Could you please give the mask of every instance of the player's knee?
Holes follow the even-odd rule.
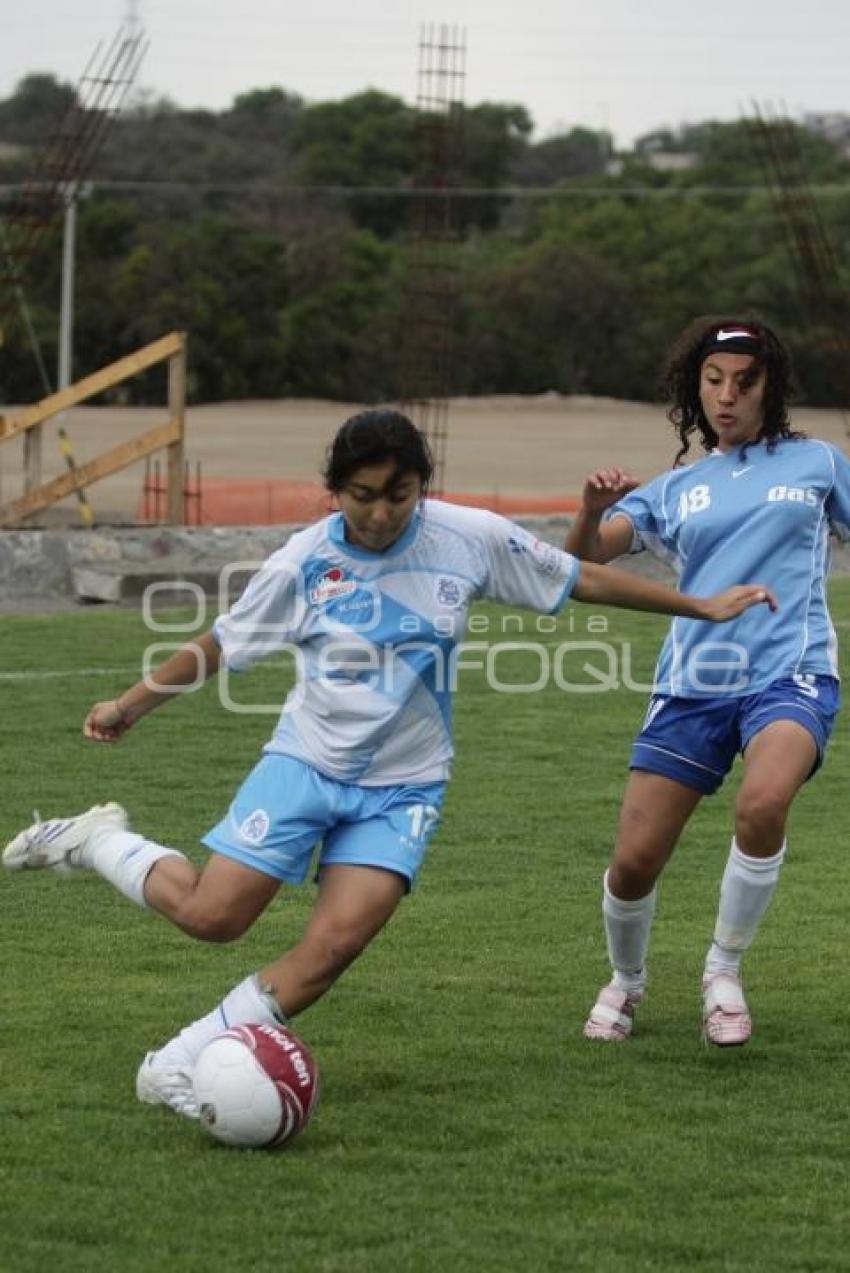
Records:
[[[616,896],[639,896],[650,889],[659,875],[664,863],[665,857],[654,843],[642,841],[633,841],[629,843],[618,842],[609,871],[609,887]]]
[[[763,786],[740,790],[736,804],[736,832],[739,838],[744,837],[748,839],[772,836],[783,833],[788,810],[788,802],[783,794],[767,786]]]
[[[200,905],[190,897],[174,916],[175,922],[187,933],[194,938],[201,941],[224,944],[235,940],[242,936],[250,925],[239,915],[225,909],[212,908],[207,905]]]
[[[608,870],[608,888],[615,897],[626,898],[635,898],[643,896],[651,890],[660,872],[660,868],[653,859],[646,858],[622,862],[618,862]]]

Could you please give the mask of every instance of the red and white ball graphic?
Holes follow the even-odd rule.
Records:
[[[282,1026],[250,1024],[232,1027],[210,1041],[201,1052],[194,1069],[193,1084],[202,1123],[214,1137],[228,1145],[247,1148],[271,1148],[288,1144],[306,1125],[316,1102],[318,1091],[318,1072],[314,1059],[304,1043],[290,1030]]]

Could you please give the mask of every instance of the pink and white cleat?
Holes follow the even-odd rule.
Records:
[[[639,991],[627,991],[618,987],[612,982],[602,988],[584,1026],[583,1034],[586,1039],[614,1042],[623,1042],[632,1035],[634,1009],[644,995]]]
[[[752,1030],[752,1023],[739,978],[735,974],[723,972],[707,975],[703,980],[703,1039],[719,1047],[742,1046],[749,1040]]]

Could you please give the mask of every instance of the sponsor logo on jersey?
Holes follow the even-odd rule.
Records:
[[[270,821],[268,813],[260,808],[255,810],[243,820],[239,827],[239,834],[242,839],[251,844],[258,845],[262,843],[269,830]]]
[[[438,604],[450,608],[457,608],[462,602],[462,595],[460,587],[456,580],[446,577],[441,577],[437,584],[436,596]]]
[[[310,603],[314,605],[321,605],[332,599],[349,596],[356,591],[357,581],[345,578],[343,570],[338,567],[333,567],[324,572],[316,581],[308,594]]]
[[[518,555],[522,555],[526,554],[528,550],[526,545],[521,542],[513,536],[509,536],[508,543],[511,553]]]
[[[777,485],[770,488],[767,498],[768,502],[781,502],[785,501],[804,504],[814,507],[818,505],[818,495],[816,489],[791,487],[784,485]]]

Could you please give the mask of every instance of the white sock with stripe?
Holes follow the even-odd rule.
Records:
[[[603,917],[609,957],[614,974],[613,981],[617,988],[637,993],[644,990],[646,979],[645,964],[656,901],[656,891],[655,886],[646,897],[634,900],[623,900],[616,897],[610,892],[608,885],[608,871],[603,878]]]
[[[721,884],[719,906],[713,940],[706,959],[705,975],[723,972],[738,974],[743,954],[753,941],[760,921],[774,893],[787,847],[786,840],[775,855],[765,858],[757,858],[742,853],[734,837]]]
[[[125,896],[139,906],[146,907],[144,892],[145,879],[156,862],[167,856],[176,856],[186,860],[185,855],[178,850],[159,845],[134,832],[115,829],[107,826],[94,830],[83,845],[74,853],[79,866],[94,870],[109,882]]]
[[[231,990],[211,1012],[187,1026],[156,1052],[154,1064],[191,1068],[205,1045],[214,1037],[232,1026],[242,1024],[260,1024],[277,1025],[286,1024],[286,1017],[270,990],[261,986],[257,976],[252,974]]]

